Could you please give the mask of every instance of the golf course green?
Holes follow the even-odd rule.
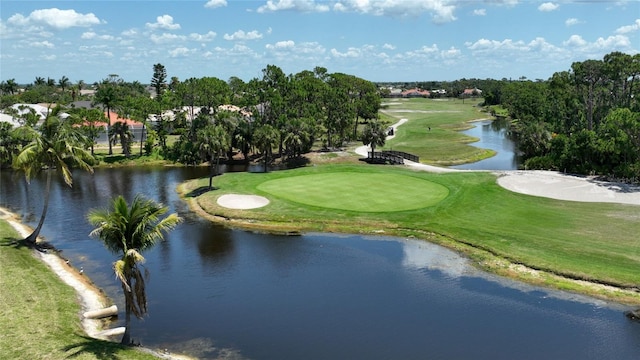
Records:
[[[406,175],[372,174],[353,172],[338,172],[296,176],[267,181],[258,185],[256,189],[290,201],[312,206],[335,209],[364,212],[391,212],[411,210],[428,207],[436,204],[448,196],[449,192],[447,188],[442,185],[423,179]]]
[[[632,205],[561,201],[515,193],[498,186],[495,175],[488,172],[468,172],[437,174],[393,166],[374,166],[363,164],[328,164],[267,173],[227,173],[215,178],[216,190],[200,193],[194,190],[207,186],[208,178],[192,180],[181,185],[179,190],[194,210],[203,216],[229,226],[280,233],[303,232],[332,232],[388,235],[420,238],[449,247],[467,255],[486,270],[539,284],[601,296],[621,302],[640,302],[632,291],[640,281],[640,252],[637,247],[640,224],[637,220],[638,208]],[[252,194],[269,198],[269,205],[260,208],[244,210],[221,207],[216,200],[223,194]],[[629,290],[623,295],[608,293],[602,296],[599,289],[587,289],[562,279],[586,280],[590,283],[606,284]],[[532,278],[529,273],[516,273],[514,263],[549,274]]]

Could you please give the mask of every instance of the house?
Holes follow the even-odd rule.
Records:
[[[463,93],[461,94],[464,96],[470,97],[473,96],[481,96],[482,94],[482,90],[476,88],[470,89],[464,89]]]
[[[401,96],[406,98],[415,97],[427,97],[427,99],[431,95],[429,91],[420,89],[419,88],[416,88],[412,89],[406,90],[401,93]]]

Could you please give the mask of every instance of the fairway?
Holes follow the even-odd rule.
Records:
[[[351,172],[337,172],[296,176],[271,180],[259,184],[257,188],[272,195],[291,201],[308,205],[320,207],[361,212],[393,212],[411,210],[433,206],[448,196],[449,190],[444,186],[422,179],[404,175]]]

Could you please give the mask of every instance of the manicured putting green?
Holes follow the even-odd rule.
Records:
[[[296,176],[266,181],[256,187],[260,190],[287,200],[308,205],[327,208],[363,212],[393,212],[411,210],[432,206],[448,196],[449,190],[444,186],[422,179],[405,175],[350,172],[337,172]]]

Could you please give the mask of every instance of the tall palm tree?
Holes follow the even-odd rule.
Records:
[[[65,90],[65,89],[69,87],[70,83],[70,79],[66,76],[61,76],[63,77],[58,80],[58,85],[61,89],[64,94]]]
[[[373,156],[376,147],[385,145],[387,133],[382,124],[378,120],[372,119],[368,123],[363,130],[362,139],[363,145],[369,145],[371,148],[371,156]]]
[[[273,148],[275,146],[278,144],[279,134],[277,130],[272,126],[268,124],[260,126],[256,130],[253,136],[254,144],[258,147],[261,152],[263,157],[264,167],[264,172],[267,172],[267,164],[271,161]]]
[[[230,146],[231,142],[230,135],[224,128],[222,125],[216,125],[210,124],[197,131],[198,147],[202,159],[209,162],[210,168],[209,185],[209,189],[213,189],[212,178],[219,173],[218,172],[219,161],[221,154]],[[214,163],[215,165],[215,172],[214,169]]]
[[[102,104],[104,108],[107,112],[107,138],[109,139],[111,136],[111,111],[116,105],[119,99],[118,94],[116,89],[116,85],[108,80],[103,80],[98,86],[97,90],[94,96],[94,102],[98,104]],[[108,154],[111,155],[113,154],[112,145],[109,140],[109,150]]]
[[[91,164],[94,160],[90,153],[85,150],[86,139],[78,129],[60,120],[57,116],[59,109],[53,109],[38,130],[28,126],[19,127],[19,132],[24,132],[23,136],[31,140],[14,159],[13,167],[24,172],[27,182],[42,171],[46,169],[46,183],[43,210],[37,228],[24,240],[29,244],[34,245],[40,232],[47,213],[51,183],[52,174],[54,170],[59,170],[66,184],[71,187],[73,179],[70,166],[74,165],[91,173],[93,172]]]
[[[142,266],[145,260],[141,253],[151,248],[159,241],[164,239],[164,233],[171,230],[181,222],[181,218],[174,213],[162,218],[160,217],[168,211],[168,207],[137,195],[129,206],[122,196],[115,197],[112,201],[112,208],[108,210],[91,209],[87,216],[88,221],[96,228],[89,235],[99,237],[110,251],[122,257],[113,264],[114,272],[121,283],[125,297],[125,323],[126,329],[121,342],[125,344],[131,344],[130,326],[131,314],[141,319],[147,312],[147,307],[145,283],[148,273]]]
[[[109,140],[110,144],[114,145],[119,141],[121,145],[123,153],[127,159],[131,154],[131,150],[133,142],[133,134],[129,126],[124,122],[120,121],[116,121],[112,126],[112,130],[109,136]]]

